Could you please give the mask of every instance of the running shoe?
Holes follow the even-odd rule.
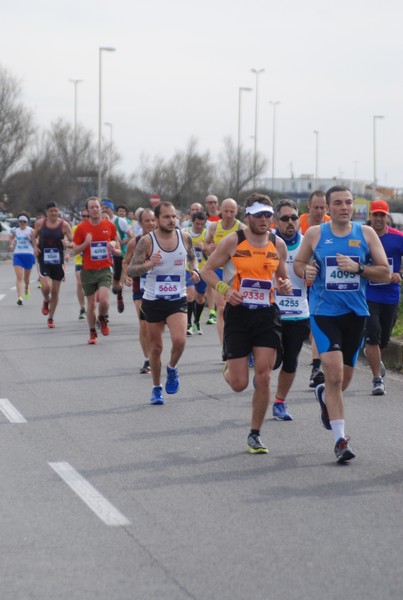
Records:
[[[25,298],[29,298],[30,294],[30,289],[28,285],[26,288],[25,286],[24,296]]]
[[[88,340],[88,344],[91,345],[95,345],[97,342],[97,335],[96,331],[90,331],[90,336]]]
[[[254,361],[253,353],[250,353],[248,359],[248,364],[249,368],[253,368],[255,364]]]
[[[262,442],[259,435],[255,434],[249,434],[247,441],[248,448],[248,452],[254,454],[262,453],[263,454],[268,454],[268,449]]]
[[[373,384],[372,395],[377,396],[384,395],[385,393],[385,385],[382,377],[374,377],[373,380]]]
[[[187,336],[192,336],[193,334],[193,329],[192,325],[189,325],[187,328]]]
[[[321,412],[320,416],[323,427],[328,430],[331,430],[331,427],[329,418],[327,408],[323,399],[323,394],[325,390],[325,384],[322,383],[315,388],[315,396],[320,406]]]
[[[283,402],[275,402],[273,405],[272,411],[273,417],[275,420],[284,421],[289,421],[293,420],[292,416],[287,412],[287,405]]]
[[[324,383],[324,376],[323,371],[317,368],[313,368],[310,377],[309,387],[314,388],[318,386],[319,385]]]
[[[217,319],[216,316],[216,312],[214,311],[210,311],[208,319],[206,320],[206,324],[211,325],[216,324]]]
[[[42,283],[38,280],[37,288],[40,289],[42,289]]]
[[[171,394],[176,394],[179,389],[179,383],[178,370],[176,367],[174,368],[167,366],[167,381],[166,379],[165,389],[166,393]]]
[[[48,318],[47,323],[48,328],[54,328],[55,326],[55,324],[53,318]]]
[[[23,301],[21,297],[18,297],[17,301],[17,305],[21,306],[22,304],[23,306]]]
[[[101,314],[98,318],[101,334],[105,336],[109,335],[110,331],[110,329],[108,325],[108,317],[106,316],[101,316]]]
[[[154,386],[152,390],[151,400],[150,401],[152,405],[162,405],[166,402],[165,401],[162,395],[162,386],[160,385],[158,386]]]
[[[193,334],[198,335],[203,335],[203,332],[200,325],[200,322],[194,322],[193,327]]]
[[[151,373],[151,367],[148,359],[147,358],[144,362],[143,366],[139,369],[140,374],[147,374]]]
[[[351,437],[347,436],[343,438],[339,438],[334,447],[334,451],[336,455],[336,459],[338,463],[343,463],[354,458],[356,456],[351,449],[348,444]]]
[[[47,301],[44,300],[42,306],[41,310],[42,314],[46,316],[47,315],[49,314],[49,300]]]
[[[85,319],[86,315],[86,311],[84,307],[81,307],[80,310],[78,319],[81,320]]]
[[[118,313],[123,313],[124,311],[124,303],[123,298],[118,298],[117,301],[117,307]]]

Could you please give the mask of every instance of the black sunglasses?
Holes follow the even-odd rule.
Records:
[[[279,217],[279,220],[283,222],[287,222],[290,220],[294,222],[298,220],[299,217],[298,216],[294,214],[295,215],[287,216],[285,215],[281,217]]]
[[[253,216],[255,218],[259,218],[263,217],[265,218],[269,218],[271,217],[273,213],[270,211],[261,211],[250,215]]]
[[[89,218],[89,214],[82,214],[81,217],[84,218]]]

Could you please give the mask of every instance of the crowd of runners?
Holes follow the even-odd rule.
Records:
[[[251,454],[266,454],[268,450],[260,435],[269,405],[271,377],[274,369],[280,368],[272,409],[273,418],[285,422],[293,420],[286,402],[296,374],[299,355],[304,341],[311,340],[312,370],[308,384],[315,390],[323,426],[332,432],[336,461],[345,463],[355,456],[345,432],[344,401],[343,393],[350,383],[360,350],[364,349],[372,374],[372,395],[385,394],[385,370],[380,353],[389,342],[400,302],[401,261],[403,254],[403,234],[389,225],[389,205],[383,200],[372,201],[368,225],[353,221],[353,196],[347,187],[337,185],[326,192],[314,191],[308,200],[308,212],[300,216],[295,201],[283,198],[274,205],[268,196],[253,192],[241,207],[230,197],[219,203],[217,196],[208,195],[204,204],[192,203],[188,215],[180,216],[171,202],[161,202],[153,209],[140,209],[132,216],[123,205],[115,207],[112,201],[89,197],[80,213],[80,221],[71,228],[54,201],[47,205],[45,214],[30,228],[28,213],[18,214],[18,225],[11,233],[9,243],[16,275],[17,305],[22,306],[30,294],[31,270],[37,262],[38,281],[43,297],[41,309],[49,328],[54,329],[65,260],[74,255],[79,320],[88,319],[88,345],[97,345],[99,334],[109,336],[110,291],[116,295],[118,313],[125,311],[124,290],[130,286],[139,326],[139,345],[143,354],[139,374],[150,374],[152,381],[150,399],[152,405],[163,405],[168,395],[177,393],[180,387],[179,364],[188,336],[202,335],[204,326],[215,325],[222,355],[224,379],[235,392],[246,390],[253,371],[252,416],[246,447]],[[165,325],[170,333],[170,353],[163,384],[161,359]]]

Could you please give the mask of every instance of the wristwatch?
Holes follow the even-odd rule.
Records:
[[[364,271],[364,265],[365,267],[364,263],[360,262],[357,264],[359,264],[359,268],[358,269],[357,274],[362,274]]]

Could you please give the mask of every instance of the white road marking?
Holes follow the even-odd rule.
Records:
[[[26,419],[22,415],[12,404],[8,399],[0,399],[0,409],[11,423],[27,423]]]
[[[0,301],[4,298],[7,296],[4,294],[0,294]]]
[[[62,479],[106,525],[113,526],[122,526],[131,524],[129,520],[105,498],[67,462],[48,462],[49,465]]]

